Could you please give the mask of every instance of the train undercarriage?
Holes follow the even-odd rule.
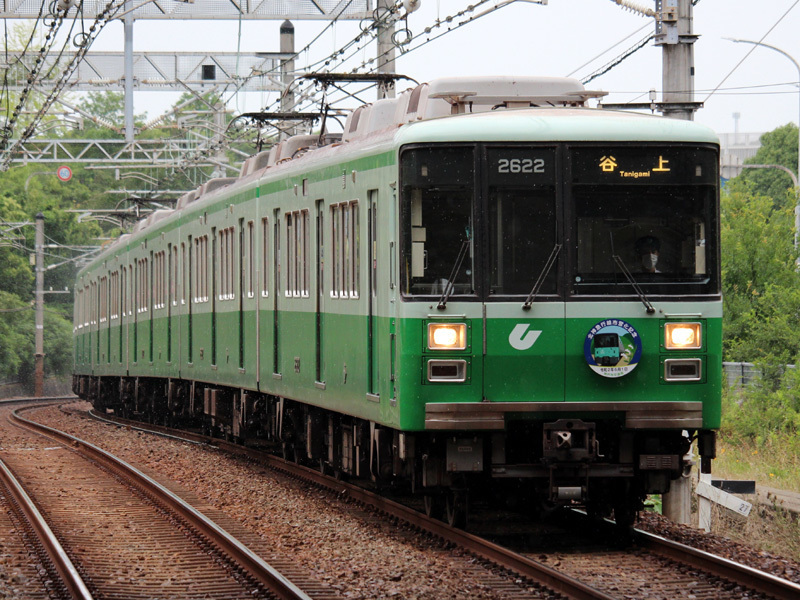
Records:
[[[342,477],[367,481],[376,486],[421,496],[426,512],[456,526],[466,526],[471,502],[487,502],[535,513],[566,505],[581,506],[597,517],[613,514],[619,526],[631,526],[647,494],[667,493],[671,481],[687,474],[691,464],[685,459],[693,440],[697,438],[704,472],[714,454],[714,432],[667,429],[630,430],[612,418],[589,420],[567,416],[550,419],[532,418],[509,421],[502,431],[443,431],[401,432],[358,418],[271,395],[198,382],[174,379],[123,377],[73,376],[73,391],[101,412],[112,412],[121,417],[192,430],[251,446],[264,446],[290,460]]]

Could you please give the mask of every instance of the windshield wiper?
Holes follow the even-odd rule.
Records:
[[[612,258],[625,276],[628,281],[632,286],[645,307],[648,314],[652,314],[656,311],[645,295],[619,255],[613,254]]]
[[[553,266],[562,247],[561,244],[556,243],[540,273],[532,289],[522,307],[523,310],[530,310],[531,306],[539,292],[540,289]]]
[[[460,269],[464,259],[470,246],[470,237],[468,232],[467,237],[462,244],[455,263],[448,279],[443,293],[438,302],[437,309],[444,310],[447,302],[454,289],[455,282],[454,281],[456,276]]]

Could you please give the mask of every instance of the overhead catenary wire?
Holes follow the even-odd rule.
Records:
[[[761,38],[745,55],[723,78],[720,82],[708,95],[703,102],[707,102],[721,87],[724,83],[744,62],[758,46],[784,19],[800,2],[800,0],[795,0],[792,4],[781,16],[767,31]]]
[[[11,147],[7,148],[10,137],[13,132],[13,127],[6,126],[3,132],[3,138],[0,144],[0,150],[2,158],[0,162],[0,170],[5,171],[9,168],[14,151],[34,133],[36,126],[59,96],[72,74],[84,57],[92,43],[109,21],[113,18],[123,5],[114,6],[115,0],[110,0],[103,10],[99,13],[90,29],[90,33],[82,38],[83,42],[79,49],[71,59],[37,113],[24,131]],[[28,87],[31,88],[37,77],[31,76],[28,80]],[[59,23],[63,21],[66,12],[60,14]],[[20,102],[17,108],[21,110],[24,103]],[[38,66],[41,55],[37,60]]]

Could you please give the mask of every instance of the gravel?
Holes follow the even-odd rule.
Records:
[[[499,579],[471,558],[388,523],[352,504],[332,498],[330,494],[213,449],[151,436],[123,428],[97,424],[75,416],[66,416],[55,407],[37,413],[36,419],[99,445],[135,465],[175,481],[261,537],[274,552],[287,554],[347,599],[398,598],[441,599],[471,598],[480,599],[538,597],[521,583],[514,591],[508,592],[508,579],[503,579],[505,592],[486,582]],[[800,564],[776,555],[758,551],[730,539],[673,523],[655,513],[643,513],[636,527],[800,583]]]
[[[276,554],[288,554],[344,598],[355,600],[381,598],[462,599],[541,598],[521,582],[513,592],[497,591],[491,582],[501,580],[469,556],[391,524],[353,504],[331,498],[330,494],[213,449],[157,437],[119,427],[111,427],[64,414],[55,408],[37,411],[34,420],[58,428],[99,446],[143,469],[174,481],[260,536]]]
[[[640,529],[709,553],[714,554],[791,581],[800,584],[800,564],[792,560],[773,554],[758,550],[725,537],[686,526],[677,524],[656,513],[645,512],[640,514],[640,519],[636,526]]]

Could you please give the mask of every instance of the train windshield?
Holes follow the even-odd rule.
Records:
[[[550,148],[500,147],[488,147],[486,153],[486,165],[488,188],[489,248],[488,252],[489,292],[492,296],[508,295],[527,296],[541,275],[542,283],[538,291],[542,294],[556,293],[557,269],[547,262],[556,245],[557,229],[554,150]]]
[[[716,237],[716,156],[711,150],[671,147],[656,149],[581,149],[573,152],[573,185],[575,254],[573,292],[577,294],[633,294],[631,278],[648,294],[705,294],[718,292],[716,273],[717,250],[713,241]]]
[[[405,147],[401,153],[401,254],[400,273],[402,294],[415,297],[458,296],[465,300],[516,301],[531,296],[531,301],[548,301],[558,297],[633,296],[639,286],[645,294],[679,296],[715,295],[719,293],[718,236],[718,163],[716,149],[685,144],[608,146],[568,144],[551,145],[481,143]]]
[[[475,295],[475,231],[473,223],[474,207],[474,147],[416,148],[403,154],[401,171],[403,202],[403,220],[405,232],[403,237],[402,282],[401,288],[405,294],[422,295],[442,295],[452,281],[451,295]]]

